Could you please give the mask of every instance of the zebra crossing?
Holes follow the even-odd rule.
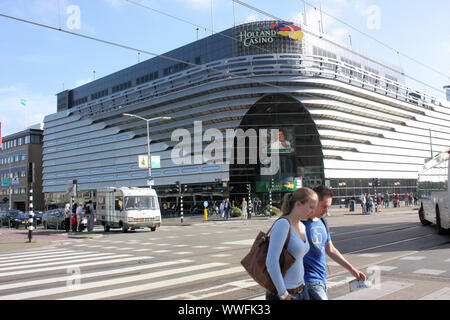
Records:
[[[61,241],[52,246],[0,254],[0,300],[17,300],[32,299],[59,300],[132,299],[174,300],[230,299],[265,300],[265,291],[253,281],[238,262],[252,244],[257,230],[266,228],[270,221],[255,222],[254,227],[231,221],[227,223],[200,224],[189,226],[164,226],[155,233],[145,232],[135,232],[132,238],[119,232],[89,239]],[[433,290],[429,289],[422,292],[414,289],[420,276],[439,277],[448,281],[450,274],[450,258],[438,260],[438,255],[425,251],[407,252],[401,255],[394,253],[386,255],[380,251],[359,251],[352,254],[352,259],[358,260],[358,265],[371,266],[378,263],[378,270],[384,274],[378,289],[366,289],[350,292],[348,286],[350,275],[330,260],[328,285],[330,298],[339,300],[368,299],[386,299],[394,297],[398,293],[411,292],[412,299],[450,299],[450,283],[444,281]],[[405,273],[414,277],[395,277]]]
[[[59,247],[51,247],[4,254],[0,258],[0,300],[46,299],[53,300],[84,300],[129,298],[163,300],[218,299],[233,296],[254,300],[263,300],[265,296],[264,292],[246,273],[242,267],[219,261],[198,263],[192,258],[169,259],[165,261],[155,261],[153,256],[124,253],[111,253]],[[414,286],[414,282],[387,280],[380,283],[379,289],[366,289],[345,293],[332,299],[341,300],[370,300],[379,299]],[[450,299],[450,285],[422,295],[419,299]],[[345,285],[349,278],[344,276],[329,279],[329,288],[335,285]],[[216,283],[209,281],[209,285],[205,287],[204,282],[212,280],[222,280]]]
[[[141,295],[146,298],[152,298],[152,291],[174,287],[176,291],[180,285],[193,284],[197,282],[235,275],[245,276],[245,270],[241,267],[232,266],[225,262],[213,262],[197,263],[192,259],[170,259],[166,261],[154,261],[154,256],[101,252],[70,248],[51,247],[42,249],[29,250],[18,253],[3,254],[0,259],[0,300],[45,299],[53,300],[102,299]]]

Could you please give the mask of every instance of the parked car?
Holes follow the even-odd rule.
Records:
[[[15,217],[18,215],[24,214],[22,211],[18,210],[7,210],[5,211],[4,211],[1,217],[1,225],[4,226],[4,225],[13,227]]]
[[[34,220],[36,221],[36,225],[38,225],[42,224],[42,217],[44,213],[43,211],[35,210],[33,210],[34,214]]]
[[[11,220],[11,227],[18,229],[22,226],[25,228],[28,226],[29,217],[28,213],[20,212],[20,213],[14,216]]]
[[[4,226],[5,222],[4,224],[4,220],[6,220],[6,218],[7,212],[5,211],[0,211],[0,227]]]
[[[44,228],[44,229],[55,228],[61,229],[65,229],[64,209],[53,209],[45,212],[42,216],[42,224]]]

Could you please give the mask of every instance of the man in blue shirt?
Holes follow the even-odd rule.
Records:
[[[319,196],[319,201],[315,211],[314,216],[305,222],[306,230],[306,234],[310,244],[310,250],[304,257],[304,271],[305,289],[308,293],[311,300],[328,300],[326,285],[326,258],[325,253],[336,262],[345,268],[356,278],[362,280],[367,280],[366,275],[355,268],[344,258],[337,248],[333,245],[328,227],[323,217],[328,212],[328,208],[331,206],[333,194],[331,190],[324,186],[318,186],[313,189]]]

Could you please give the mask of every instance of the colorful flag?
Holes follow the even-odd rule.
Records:
[[[26,104],[26,100],[25,99],[21,99],[20,104],[21,102],[21,106],[22,104],[25,108]]]

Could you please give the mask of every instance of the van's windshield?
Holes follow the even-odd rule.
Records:
[[[154,196],[129,196],[124,198],[124,209],[127,210],[149,210],[147,209],[153,210],[158,209],[158,202]]]

